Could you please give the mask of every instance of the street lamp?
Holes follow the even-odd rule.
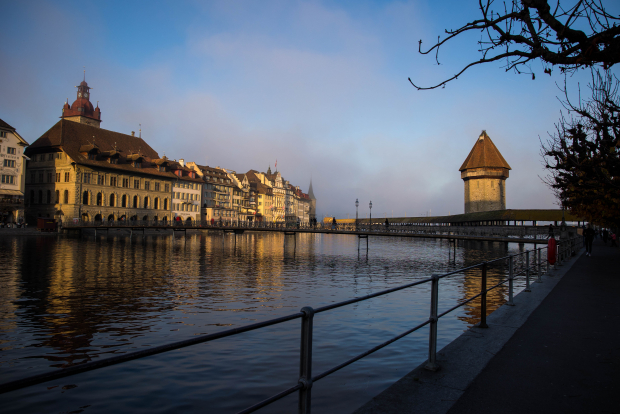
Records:
[[[356,226],[355,227],[357,232],[358,228],[358,210],[359,202],[357,198],[355,203],[356,209],[356,223],[355,221]]]
[[[370,231],[372,228],[372,202],[371,200],[369,204],[370,214],[370,223],[369,221],[370,227]]]

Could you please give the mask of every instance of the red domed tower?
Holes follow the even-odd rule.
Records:
[[[77,98],[70,107],[68,102],[63,106],[63,110],[61,118],[80,123],[82,123],[97,127],[100,127],[101,117],[101,112],[98,106],[95,109],[89,99],[90,95],[89,90],[91,89],[86,82],[85,77],[78,87]]]

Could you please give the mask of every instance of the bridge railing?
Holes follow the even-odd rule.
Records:
[[[94,221],[75,220],[63,222],[62,227],[81,227],[85,226],[106,227],[135,227],[182,228],[207,228],[254,229],[265,229],[284,230],[288,229],[315,230],[326,232],[356,232],[386,234],[459,235],[506,237],[532,238],[536,239],[547,238],[549,234],[549,227],[545,226],[446,226],[430,226],[407,224],[392,224],[387,226],[383,224],[371,224],[361,223],[356,226],[354,223],[340,223],[335,225],[330,223],[312,223],[244,221],[240,220],[230,221],[220,220],[206,221],[126,220]],[[560,234],[559,226],[553,228],[555,234]]]
[[[508,284],[508,305],[513,305],[514,280],[522,275],[525,279],[525,292],[530,292],[531,277],[537,274],[537,282],[542,282],[542,274],[549,272],[548,251],[545,260],[542,254],[547,247],[541,247],[470,266],[440,275],[435,275],[418,281],[353,299],[317,308],[303,307],[299,312],[281,317],[212,334],[194,337],[190,339],[74,366],[6,383],[0,384],[0,394],[42,383],[113,365],[231,336],[301,318],[300,347],[300,375],[297,383],[278,393],[239,412],[239,413],[251,413],[297,391],[298,393],[298,414],[310,414],[312,400],[311,391],[314,383],[412,333],[429,324],[429,335],[428,358],[424,367],[433,371],[439,369],[436,356],[438,325],[440,319],[458,308],[479,298],[480,302],[480,322],[476,325],[480,328],[490,328],[487,324],[487,293],[503,285]],[[406,331],[352,358],[317,375],[312,375],[313,343],[313,321],[314,315],[402,290],[425,284],[431,283],[431,295],[429,317]],[[442,279],[461,273],[480,269],[480,288],[478,293],[440,312],[439,307],[439,286]],[[557,261],[555,266],[561,265],[582,246],[583,238],[577,237],[559,242],[557,246]],[[487,281],[489,266],[508,266],[508,277],[489,287]]]

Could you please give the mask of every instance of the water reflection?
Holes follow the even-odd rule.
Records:
[[[279,233],[251,233],[240,235],[202,232],[185,236],[116,234],[78,237],[17,237],[0,239],[0,366],[3,382],[112,355],[170,342],[292,313],[307,305],[317,307],[399,285],[519,251],[518,246],[499,243],[460,241],[453,256],[453,246],[443,240],[370,237],[368,254],[363,239],[359,250],[356,236],[301,234],[289,237]],[[165,371],[166,363],[149,367],[149,373],[177,381],[168,391],[153,390],[155,396],[167,391],[179,398],[194,398],[195,393],[216,412],[235,411],[268,396],[272,388],[277,392],[295,380],[298,346],[297,325],[212,345],[212,355],[221,355],[222,360],[208,359],[209,380],[202,371],[197,380],[184,377],[195,372],[197,358],[204,359],[203,347],[186,349],[183,355],[166,355],[175,372]],[[323,315],[315,321],[316,370],[330,367],[428,318],[428,284]],[[419,340],[421,333],[390,346],[390,352],[343,370],[322,393],[320,386],[314,395],[320,412],[342,412],[343,404],[353,409],[425,359],[426,340]],[[441,281],[440,311],[480,292],[480,271],[476,269]],[[467,327],[479,322],[480,313],[476,300],[440,321],[440,343],[445,345]],[[265,366],[272,367],[290,361],[274,370],[274,383],[257,385],[252,393],[235,390],[233,400],[223,401],[219,393],[204,390],[236,387],[239,378],[248,378],[247,370],[263,371]],[[489,312],[505,302],[507,285],[488,293]],[[496,283],[508,273],[505,264],[489,268],[488,286]],[[147,388],[133,396],[120,389],[116,398],[130,405],[136,399],[144,401]],[[30,410],[43,397],[35,394],[12,408],[17,411]],[[132,411],[118,404],[100,406],[100,411]],[[79,398],[97,402],[97,393],[85,393]],[[291,343],[273,354],[275,342]],[[271,412],[288,412],[291,408],[285,405]],[[67,395],[53,403],[62,408]],[[154,405],[154,411],[171,409]]]

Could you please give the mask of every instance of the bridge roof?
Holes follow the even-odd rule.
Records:
[[[444,216],[424,217],[408,217],[388,218],[389,223],[395,224],[399,223],[410,224],[451,224],[490,221],[539,221],[543,222],[548,221],[562,221],[562,210],[556,209],[538,209],[516,210],[511,209],[507,210],[501,210]],[[585,221],[567,211],[565,211],[565,221]],[[372,222],[384,222],[385,218],[378,217]],[[339,220],[337,222],[349,222],[354,223],[355,219]],[[360,219],[359,222],[367,222],[369,219]]]

